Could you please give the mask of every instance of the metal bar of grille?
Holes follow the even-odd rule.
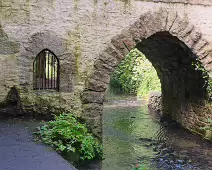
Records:
[[[42,86],[44,90],[45,88],[45,56],[43,56],[42,61],[42,83],[43,81]]]
[[[49,87],[49,79],[50,81],[49,74],[49,55],[47,51],[48,63],[48,89]]]
[[[34,85],[34,89],[40,89],[38,90],[45,89],[52,89],[59,90],[59,62],[56,56],[48,50],[44,50],[40,52],[34,61],[33,66],[33,71]]]
[[[33,88],[36,88],[36,59],[33,63]]]
[[[43,59],[42,61],[43,57],[42,55],[40,58],[41,62],[41,66],[40,64],[41,70],[40,68],[41,76],[41,86],[40,84],[42,90],[43,88],[43,61],[42,63]]]
[[[51,55],[51,63],[52,61],[51,66],[51,88],[53,88],[53,81],[52,83],[53,79],[53,55]]]
[[[44,89],[46,89],[46,55],[44,58],[44,83],[45,81],[44,85]]]
[[[56,88],[59,92],[59,69],[60,71],[59,65],[59,61],[57,59],[57,81]]]
[[[36,75],[35,76],[36,80],[35,78],[35,89],[39,88],[38,87],[38,62],[36,58],[35,63],[36,63],[35,68],[36,69],[35,72]]]
[[[38,87],[40,91],[41,85],[41,60],[40,55],[38,59],[39,61],[39,82]]]
[[[54,59],[54,55],[52,60],[52,64],[53,78],[53,88],[55,88],[55,65],[54,61],[55,63]]]

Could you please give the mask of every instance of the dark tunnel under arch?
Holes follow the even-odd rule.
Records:
[[[179,40],[176,36],[172,36],[169,32],[158,32],[136,45],[139,50],[145,54],[156,70],[161,82],[163,110],[163,114],[169,115],[173,118],[176,119],[182,110],[187,110],[187,104],[199,102],[207,98],[207,94],[205,82],[202,71],[196,69],[193,64],[197,62],[198,57],[188,48],[186,44]]]

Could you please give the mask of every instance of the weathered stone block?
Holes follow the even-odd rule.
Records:
[[[127,42],[129,40],[128,37],[123,34],[119,34],[119,35],[112,38],[111,42],[118,51],[124,56],[126,56],[130,51],[124,42]],[[106,50],[108,51],[111,49]]]
[[[3,41],[0,40],[0,54],[6,55],[18,53],[20,50],[20,44],[16,42],[8,41],[5,40]]]
[[[104,92],[87,91],[86,91],[84,93],[83,91],[82,98],[81,96],[82,102],[83,104],[92,103],[98,103],[103,104],[104,100]]]
[[[161,92],[152,92],[149,94],[148,105],[149,113],[154,115],[155,117],[160,119],[162,116],[162,96]]]
[[[196,45],[201,38],[202,38],[202,34],[199,32],[193,29],[187,36],[183,38],[183,42],[190,48],[191,48],[192,50],[195,45],[195,43]]]
[[[92,118],[92,119],[96,117],[98,117],[102,115],[103,105],[104,104],[94,103],[87,103],[89,104],[84,104],[82,105],[83,109],[82,117],[86,118],[90,118],[88,119]]]
[[[101,52],[99,59],[103,61],[104,63],[110,65],[108,66],[114,67],[118,65],[120,61],[116,60],[118,59],[112,55],[110,55],[107,53],[103,52],[102,54]]]
[[[102,138],[102,116],[98,116],[94,118],[88,118],[87,117],[86,122],[88,126],[92,131],[93,134],[101,140]]]
[[[178,14],[176,14],[176,15],[173,21],[172,20],[172,25],[170,26],[171,27],[166,30],[169,31],[172,35],[180,37],[181,37],[183,33],[184,36],[185,32],[184,32],[189,26],[190,28],[188,20],[186,18],[182,19],[180,18]]]
[[[104,92],[107,88],[108,83],[103,82],[95,79],[89,79],[87,83],[87,89],[93,91],[100,92]]]
[[[100,59],[99,59],[95,61],[94,66],[95,69],[104,71],[108,73],[109,74],[115,70],[115,68],[107,64]]]
[[[211,45],[207,45],[205,46],[199,50],[196,54],[198,57],[198,58],[202,59],[208,56],[209,54],[212,58],[212,50],[210,46]]]
[[[110,76],[109,73],[106,72],[102,70],[98,71],[100,70],[96,70],[95,72],[94,70],[93,76],[92,74],[91,79],[93,79],[104,82],[108,84],[110,80]]]
[[[112,56],[118,61],[120,62],[125,56],[125,55],[129,53],[129,50],[127,50],[123,43],[123,42],[120,41],[120,39],[115,39],[120,36],[122,35],[119,35],[119,36],[112,38],[111,42],[113,42],[113,43],[108,45],[106,49],[105,48],[104,52],[107,53]],[[120,44],[120,48],[119,46]],[[125,51],[122,51],[123,50]]]

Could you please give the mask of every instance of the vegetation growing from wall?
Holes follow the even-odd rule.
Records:
[[[210,140],[212,140],[212,119],[210,118],[208,118],[207,121],[206,125],[200,128],[200,129],[205,131],[205,135],[204,138]]]
[[[207,87],[207,92],[209,101],[212,101],[212,79],[210,79],[209,74],[209,73],[202,65],[201,61],[199,59],[195,59],[197,60],[191,64],[196,68],[194,69],[201,71],[204,79],[205,81],[205,85],[203,85]]]
[[[80,158],[78,159],[83,160],[89,160],[97,158],[101,158],[102,154],[102,147],[98,140],[93,137],[88,131],[85,125],[79,122],[76,117],[72,114],[60,114],[59,116],[55,116],[55,120],[47,122],[46,124],[40,127],[38,127],[38,131],[36,132],[35,133],[41,141],[45,142],[44,143],[49,145],[57,151],[63,153],[71,152],[71,153],[75,154],[79,154]]]
[[[191,64],[196,68],[194,69],[201,71],[204,79],[205,81],[204,87],[202,88],[206,87],[208,98],[208,102],[207,100],[205,108],[209,108],[208,109],[206,112],[206,113],[208,116],[207,120],[204,122],[206,122],[203,127],[200,128],[200,130],[203,130],[205,134],[204,133],[204,138],[209,139],[207,140],[212,140],[212,116],[211,118],[212,114],[211,116],[212,104],[212,79],[210,79],[209,72],[206,70],[205,69],[201,63],[202,62],[198,59],[196,59],[196,61]],[[204,112],[203,110],[202,112]]]
[[[123,92],[131,94],[136,94],[139,96],[145,96],[147,95],[149,91],[160,91],[161,89],[160,81],[154,68],[147,58],[137,49],[133,49],[118,66],[116,70],[114,72],[111,77],[111,81],[110,82],[112,87],[120,88]]]

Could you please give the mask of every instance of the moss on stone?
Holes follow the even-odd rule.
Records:
[[[74,10],[78,11],[76,10],[78,10],[78,6],[79,0],[74,0]]]

